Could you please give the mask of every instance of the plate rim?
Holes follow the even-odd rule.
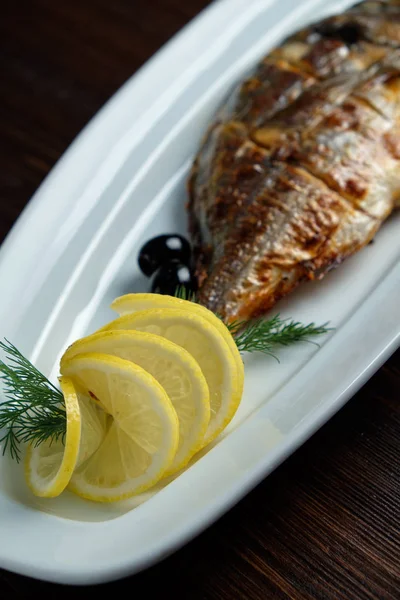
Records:
[[[357,371],[342,383],[342,392],[337,391],[328,408],[324,405],[318,413],[300,425],[295,439],[287,440],[274,448],[270,455],[247,475],[245,482],[220,499],[219,504],[206,514],[200,515],[182,532],[175,531],[167,543],[166,539],[134,565],[129,557],[124,564],[112,565],[109,570],[93,571],[60,570],[54,565],[23,564],[9,559],[0,548],[0,563],[2,567],[11,571],[53,582],[86,585],[111,581],[149,567],[178,549],[206,528],[241,499],[336,413],[347,401],[376,371],[400,345],[400,330],[376,332],[381,336],[379,351],[370,350],[367,364],[360,363]],[[232,0],[217,0],[202,11],[153,55],[100,109],[74,139],[46,177],[24,209],[0,247],[0,271],[9,258],[20,238],[28,230],[31,218],[46,201],[53,184],[64,171],[69,171],[69,163],[76,160],[76,151],[87,138],[100,133],[104,126],[119,109],[120,103],[132,95],[132,89],[153,72],[158,70],[162,62],[170,57],[191,35],[193,28],[200,27],[226,6],[233,5]],[[384,319],[393,285],[400,291],[400,265],[395,266],[388,271],[374,291],[340,329],[342,335],[346,336],[347,326],[360,320],[360,316],[372,310]],[[246,4],[248,0],[234,0],[237,6]],[[353,340],[353,351],[358,342],[356,336]],[[262,406],[255,413],[262,414]],[[103,160],[98,155],[98,164]],[[329,339],[325,348],[331,343]]]

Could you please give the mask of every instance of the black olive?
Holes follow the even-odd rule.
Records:
[[[162,265],[172,260],[177,260],[184,264],[190,264],[191,254],[190,244],[185,238],[178,234],[161,235],[151,239],[142,246],[139,253],[138,263],[141,270],[146,276],[150,276]]]
[[[156,272],[152,280],[151,291],[153,293],[175,296],[177,290],[180,286],[185,288],[189,292],[195,292],[197,288],[196,278],[191,267],[178,261],[173,260],[168,263],[162,265]]]

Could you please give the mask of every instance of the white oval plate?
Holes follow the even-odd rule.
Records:
[[[148,282],[138,272],[136,258],[141,243],[157,233],[186,230],[185,185],[188,169],[206,125],[228,90],[256,61],[289,32],[327,13],[325,0],[222,0],[215,2],[160,51],[107,104],[77,138],[36,193],[0,250],[0,281],[7,282],[0,296],[1,336],[9,339],[55,381],[59,356],[72,340],[97,328],[115,316],[108,305],[122,293],[148,290]],[[266,357],[246,357],[246,380],[243,402],[233,422],[212,448],[167,486],[134,500],[109,506],[86,502],[67,493],[54,501],[33,498],[25,487],[20,466],[0,457],[0,566],[19,573],[56,582],[83,584],[104,582],[142,570],[174,551],[216,520],[307,439],[355,393],[399,345],[400,317],[399,215],[394,215],[377,235],[375,243],[347,261],[321,283],[305,285],[278,306],[282,316],[321,323],[330,321],[336,331],[323,338],[321,348],[304,344],[280,352],[280,364]],[[329,12],[340,11],[352,2],[329,3]]]

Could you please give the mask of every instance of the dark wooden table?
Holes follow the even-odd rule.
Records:
[[[162,584],[162,598],[205,599],[209,600],[330,599],[356,600],[400,598],[400,405],[400,352],[396,353],[331,422],[320,431],[298,452],[216,524],[182,550],[155,567],[132,578],[103,586],[109,592],[142,598]],[[2,80],[0,99],[0,241],[4,237],[35,190],[74,137],[101,106],[160,46],[208,4],[207,0],[49,0],[4,0],[0,22],[0,57]],[[0,571],[0,598],[25,598],[37,591],[47,598],[67,598],[72,589],[45,583]],[[73,598],[86,598],[88,588],[75,588]]]

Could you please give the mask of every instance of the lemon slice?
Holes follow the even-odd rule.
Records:
[[[133,293],[131,294],[126,294],[117,298],[112,302],[111,307],[115,312],[121,316],[142,310],[150,309],[177,308],[187,310],[202,317],[215,327],[228,345],[237,366],[239,378],[238,382],[240,394],[243,394],[244,378],[244,365],[239,351],[230,331],[222,321],[212,311],[201,305],[194,302],[167,295],[151,293]]]
[[[233,417],[239,405],[241,398],[241,390],[236,363],[227,344],[216,328],[202,317],[187,310],[175,308],[153,309],[141,311],[123,316],[113,321],[99,331],[109,331],[117,329],[132,329],[149,332],[166,338],[188,351],[198,363],[204,375],[208,385],[210,396],[210,420],[203,443],[203,447],[216,437],[227,425]]]
[[[70,379],[63,377],[60,380],[60,386],[64,397],[66,413],[66,431],[65,440],[59,439],[52,442],[45,441],[36,446],[32,445],[28,446],[25,465],[25,477],[28,485],[34,495],[47,498],[59,496],[67,486],[69,482],[77,462],[80,447],[81,429],[81,416],[77,393],[73,383]]]
[[[179,420],[179,442],[177,452],[171,467],[167,470],[166,475],[170,475],[186,466],[194,454],[202,447],[203,441],[210,419],[210,411],[209,390],[203,374],[198,364],[188,352],[181,347],[159,336],[144,332],[119,330],[97,333],[77,341],[68,348],[61,359],[61,371],[67,360],[78,354],[96,352],[116,356],[133,362],[143,368],[155,378],[165,390],[175,409]]]
[[[78,354],[62,364],[62,373],[69,377],[109,414],[109,421],[106,434],[98,449],[84,462],[75,471],[69,485],[70,489],[82,497],[101,502],[111,502],[121,500],[147,490],[159,480],[171,465],[177,451],[179,435],[179,425],[176,413],[164,389],[152,376],[143,369],[129,361],[117,357],[99,353]]]
[[[77,393],[81,417],[81,436],[78,456],[75,467],[75,470],[86,461],[97,450],[104,439],[108,425],[108,414],[95,402],[87,395],[83,394],[78,388]]]

